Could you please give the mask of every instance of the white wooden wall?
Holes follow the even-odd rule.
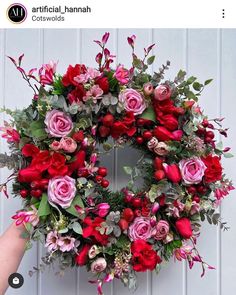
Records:
[[[104,31],[110,31],[111,35],[109,43],[112,52],[116,54],[119,62],[129,66],[131,61],[130,56],[130,49],[127,44],[126,37],[132,34],[137,35],[137,52],[142,53],[143,47],[152,43],[156,43],[155,53],[157,57],[153,70],[157,68],[168,59],[171,61],[171,68],[166,74],[166,78],[173,78],[180,68],[188,70],[189,75],[197,75],[202,82],[209,78],[214,78],[214,82],[205,90],[201,102],[206,112],[213,117],[221,116],[226,117],[225,124],[230,127],[230,138],[225,140],[226,145],[231,147],[236,155],[236,93],[236,30],[232,29],[227,30],[205,29],[192,30],[180,29],[154,29],[138,30],[134,29],[120,30],[97,29],[69,30],[32,30],[20,29],[16,30],[0,30],[0,104],[10,108],[26,106],[30,101],[32,93],[13,66],[7,59],[5,55],[16,56],[25,53],[24,67],[28,68],[37,66],[52,59],[59,60],[58,69],[63,74],[69,64],[84,63],[91,66],[95,65],[94,58],[98,48],[92,41],[101,37]],[[236,234],[236,193],[234,192],[224,202],[221,208],[223,219],[227,221],[231,229],[227,232],[222,232],[215,227],[204,224],[198,246],[202,254],[210,264],[216,266],[216,270],[208,271],[204,278],[200,279],[200,268],[196,265],[193,270],[189,271],[185,264],[172,262],[168,265],[164,266],[159,276],[152,274],[140,274],[137,295],[196,295],[200,294],[209,295],[228,295],[235,294],[236,286],[236,260],[235,256]],[[28,270],[39,263],[43,249],[41,245],[34,245],[33,249],[26,253],[19,270],[25,278],[25,285],[19,290],[8,289],[7,295],[23,295],[27,294],[38,295],[90,295],[95,294],[95,287],[88,284],[86,272],[82,270],[78,271],[72,270],[67,272],[64,278],[57,278],[52,271],[37,275],[32,278],[28,277]],[[103,162],[109,167],[113,188],[120,187],[126,182],[126,178],[122,171],[122,164],[131,165],[137,160],[135,153],[125,150],[112,155]],[[0,229],[2,233],[11,222],[11,217],[20,205],[20,200],[12,198],[8,200],[2,195],[0,199]],[[105,289],[107,295],[130,294],[118,281]],[[225,161],[225,170],[233,178],[236,185],[236,158]],[[0,171],[1,182],[6,178],[8,171]],[[1,150],[7,149],[1,140]]]

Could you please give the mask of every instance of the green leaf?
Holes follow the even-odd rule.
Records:
[[[209,84],[213,81],[213,79],[209,79],[207,80],[206,80],[204,84],[205,86]]]
[[[62,228],[64,229],[60,229],[58,232],[58,233],[63,234],[68,232],[68,228]]]
[[[150,56],[147,60],[147,64],[150,65],[154,62],[155,58],[155,56]]]
[[[49,215],[51,213],[51,209],[49,203],[48,204],[48,199],[47,194],[44,193],[42,196],[42,197],[39,207],[38,212],[38,216],[41,217]]]
[[[227,158],[231,158],[235,156],[231,153],[224,153],[224,157]]]
[[[180,70],[177,75],[177,79],[180,81],[184,81],[183,80],[186,74],[186,72],[182,70]]]
[[[133,169],[132,168],[128,166],[124,166],[123,169],[127,175],[131,175],[133,171]]]
[[[45,130],[46,129],[36,129],[38,130],[34,130],[31,132],[32,136],[33,137],[39,139],[37,140],[42,140],[47,138],[48,135],[47,134]]]
[[[77,216],[75,217],[79,217],[81,216],[77,211],[75,208],[76,204],[77,205],[82,208],[84,208],[84,204],[80,196],[78,194],[73,200],[70,207],[66,209],[65,210],[72,215]]]
[[[216,148],[221,151],[223,150],[223,142],[221,141],[216,144]]]
[[[187,84],[189,85],[193,83],[195,81],[196,81],[197,78],[193,76],[189,77],[187,80]]]
[[[72,225],[72,228],[74,232],[80,235],[82,235],[83,231],[81,226],[80,223],[76,222],[75,221]]]
[[[139,117],[145,119],[150,120],[156,123],[156,115],[154,110],[153,107],[149,107],[142,113],[143,114]]]
[[[133,66],[138,69],[141,70],[143,69],[143,63],[140,59],[136,58],[134,58],[133,61]]]
[[[199,91],[200,91],[203,86],[203,85],[198,82],[194,82],[193,85],[194,90]]]
[[[185,89],[185,94],[188,99],[192,99],[196,101],[197,101],[197,97],[196,96],[192,91]]]

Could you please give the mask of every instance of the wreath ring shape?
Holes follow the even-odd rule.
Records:
[[[114,71],[111,67],[114,57],[107,48],[109,33],[105,33],[101,41],[95,41],[101,49],[96,58],[98,70],[80,64],[70,65],[63,76],[56,73],[56,63],[52,62],[42,65],[38,72],[35,68],[27,72],[21,66],[23,55],[17,60],[9,57],[23,77],[34,91],[34,97],[31,104],[21,111],[4,110],[13,117],[12,124],[5,122],[1,130],[10,147],[11,155],[1,154],[0,158],[1,166],[6,166],[15,171],[1,187],[2,191],[8,196],[6,187],[9,180],[14,180],[13,193],[23,199],[23,207],[13,217],[17,225],[24,225],[23,237],[30,238],[28,244],[29,248],[32,241],[40,239],[48,250],[43,262],[48,265],[58,259],[61,272],[67,267],[86,265],[93,276],[90,283],[97,283],[97,294],[103,294],[102,285],[116,278],[133,290],[136,286],[136,272],[159,270],[162,263],[173,257],[178,260],[187,260],[191,269],[195,262],[201,263],[204,275],[206,268],[211,268],[200,255],[196,247],[196,241],[200,233],[201,221],[207,220],[214,224],[220,224],[222,228],[227,228],[215,209],[223,197],[233,189],[233,185],[222,172],[221,156],[230,157],[229,148],[223,148],[222,143],[215,144],[215,131],[225,136],[227,130],[222,128],[220,119],[209,120],[203,113],[197,101],[204,88],[211,80],[201,83],[193,76],[186,78],[186,73],[181,69],[173,81],[164,81],[164,74],[171,64],[168,62],[152,75],[147,73],[148,66],[154,62],[155,56],[150,55],[154,44],[144,49],[144,58],[139,58],[135,53],[135,35],[127,38],[132,51],[132,69],[126,69],[121,63]],[[98,145],[103,145],[103,152],[107,152],[115,147],[128,145],[142,152],[142,156],[135,167],[124,167],[129,179],[126,187],[117,192],[110,191],[106,167],[99,166],[99,154]],[[135,189],[135,181],[139,176],[143,181],[142,189]],[[113,138],[113,144],[107,139]]]

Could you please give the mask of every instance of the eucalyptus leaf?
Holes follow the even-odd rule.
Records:
[[[81,226],[79,222],[75,222],[72,224],[72,228],[74,232],[80,235],[82,235],[83,231]]]
[[[128,166],[124,166],[123,169],[127,175],[131,175],[133,171],[133,169],[132,168]]]

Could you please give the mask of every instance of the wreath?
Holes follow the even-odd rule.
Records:
[[[136,272],[159,271],[161,264],[171,258],[188,261],[190,269],[196,261],[202,265],[202,276],[207,268],[213,268],[203,260],[196,247],[196,242],[200,232],[201,224],[205,219],[211,224],[219,224],[222,229],[227,229],[226,223],[221,220],[217,207],[233,186],[223,173],[221,156],[230,157],[229,148],[224,148],[221,142],[216,145],[215,132],[227,137],[227,129],[222,128],[222,119],[218,118],[211,120],[204,115],[198,103],[198,99],[204,89],[212,80],[208,80],[201,84],[194,75],[186,79],[186,74],[183,70],[179,71],[174,81],[164,81],[164,74],[170,65],[169,61],[152,75],[147,72],[148,67],[154,62],[155,56],[150,55],[154,44],[144,49],[144,58],[140,59],[135,53],[135,35],[127,38],[132,51],[132,66],[129,70],[120,64],[114,71],[111,67],[114,57],[106,47],[110,33],[105,33],[101,41],[94,41],[100,46],[100,51],[95,58],[99,69],[90,68],[82,64],[70,65],[63,76],[56,73],[57,62],[44,63],[39,70],[33,69],[27,72],[21,66],[23,55],[17,60],[9,57],[34,92],[32,103],[22,110],[3,110],[13,118],[12,123],[5,122],[1,130],[9,145],[11,155],[1,154],[0,159],[1,168],[5,166],[14,171],[0,189],[8,196],[7,183],[13,179],[13,194],[22,198],[23,208],[12,217],[17,225],[24,224],[25,230],[21,236],[28,239],[28,249],[33,241],[40,240],[47,249],[47,254],[42,259],[39,269],[58,260],[61,272],[70,267],[86,265],[93,275],[91,282],[97,284],[98,294],[103,294],[102,285],[116,278],[133,290],[136,286]],[[140,158],[134,167],[124,166],[128,181],[126,187],[116,192],[109,189],[108,173],[107,168],[100,165],[100,156],[116,148],[130,146],[140,152]],[[142,179],[142,186],[137,186],[137,179]]]

